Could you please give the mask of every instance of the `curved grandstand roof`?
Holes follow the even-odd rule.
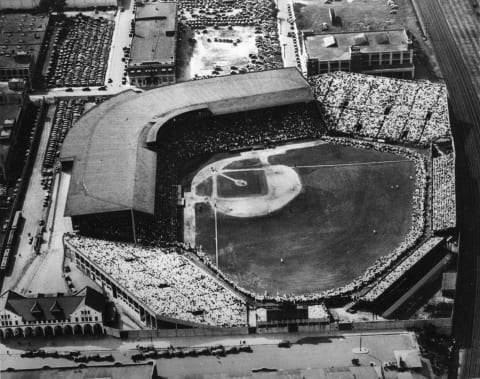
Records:
[[[139,94],[132,91],[124,92],[93,108],[82,117],[69,132],[63,144],[60,157],[62,161],[73,161],[73,165],[65,215],[74,216],[133,209],[134,210],[154,214],[156,166],[156,154],[146,146],[155,142],[159,128],[172,117],[190,111],[200,109],[209,109],[214,115],[225,114],[309,101],[314,99],[308,84],[295,68],[267,71],[187,82],[159,88]]]

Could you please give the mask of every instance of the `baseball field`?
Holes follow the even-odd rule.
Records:
[[[187,204],[185,214],[186,229],[185,240],[203,248],[215,263],[215,234],[218,239],[219,267],[242,286],[260,294],[309,293],[344,285],[363,272],[379,257],[389,253],[400,243],[410,227],[415,169],[414,163],[396,155],[375,151],[329,144],[321,141],[266,150],[243,153],[239,156],[215,161],[198,171],[192,181],[192,193],[186,194]]]

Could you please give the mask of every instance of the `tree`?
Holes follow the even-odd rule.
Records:
[[[50,7],[53,12],[56,12],[61,14],[64,13],[66,5],[66,0],[50,0]]]
[[[39,7],[40,12],[48,12],[50,8],[50,0],[40,0]]]

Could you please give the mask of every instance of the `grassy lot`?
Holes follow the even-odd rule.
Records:
[[[410,226],[413,182],[409,177],[415,174],[413,162],[407,161],[376,164],[371,162],[397,161],[399,157],[389,154],[325,144],[311,148],[295,150],[271,158],[269,163],[296,166],[302,182],[303,188],[299,196],[282,209],[267,216],[247,219],[218,214],[219,256],[220,267],[243,286],[261,293],[302,293],[322,290],[343,285],[364,272],[377,258],[390,252],[400,243]],[[202,204],[196,208],[197,243],[214,257],[214,218],[210,205]],[[301,166],[328,165],[321,167],[303,167]]]

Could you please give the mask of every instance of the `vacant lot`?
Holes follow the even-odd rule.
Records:
[[[225,27],[220,28],[217,30],[213,28],[207,28],[207,33],[203,33],[199,31],[195,31],[194,37],[196,42],[192,51],[189,63],[188,76],[192,78],[199,76],[211,75],[215,67],[221,67],[220,75],[230,74],[232,70],[232,66],[239,68],[244,67],[250,62],[249,54],[258,54],[258,50],[255,43],[254,27],[240,27],[234,26],[231,31]]]

